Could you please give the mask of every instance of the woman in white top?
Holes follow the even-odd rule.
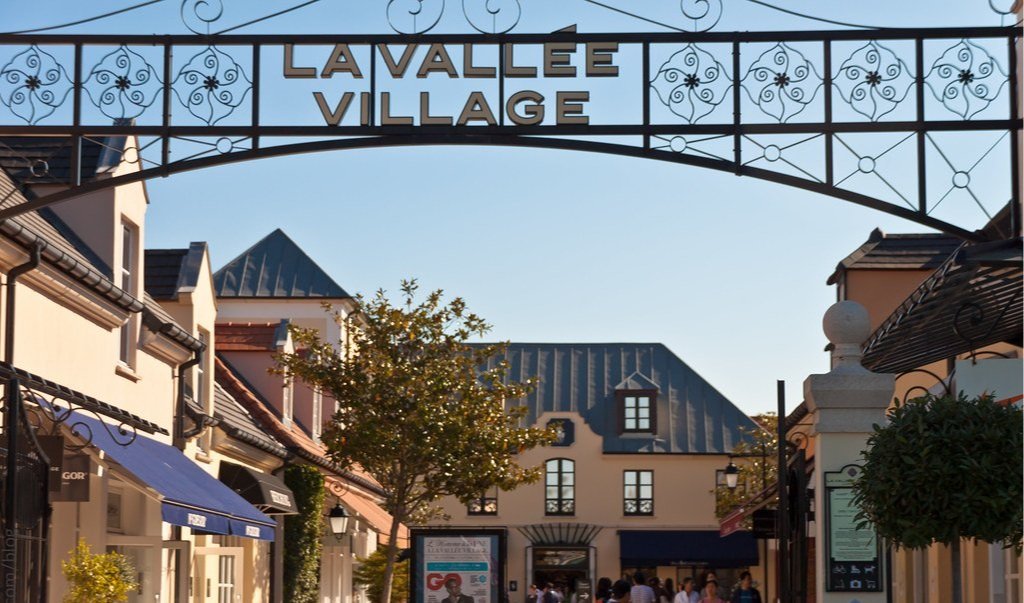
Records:
[[[682,589],[676,595],[674,599],[674,603],[699,603],[701,597],[695,588],[695,580],[691,577],[686,577],[683,581]]]

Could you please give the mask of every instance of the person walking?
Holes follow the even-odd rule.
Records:
[[[700,595],[702,599],[707,595],[707,591],[706,586],[708,582],[713,580],[717,582],[716,574],[712,571],[707,571],[702,577],[700,587]]]
[[[638,571],[633,575],[633,585],[630,591],[630,599],[632,603],[658,603],[657,598],[653,589],[645,583],[645,578],[642,572]]]
[[[629,583],[625,580],[619,580],[613,584],[611,597],[607,603],[631,603],[631,588]]]
[[[696,589],[696,583],[693,577],[687,577],[683,579],[682,590],[675,596],[674,603],[699,603],[701,599],[700,593]]]
[[[595,603],[607,603],[611,595],[612,582],[610,578],[606,577],[601,577],[598,582],[595,593]]]
[[[762,603],[762,599],[758,590],[752,586],[752,577],[750,571],[745,571],[740,574],[740,581],[738,586],[733,592],[731,599],[731,603]]]
[[[718,596],[718,582],[714,578],[707,581],[705,588],[705,595],[700,599],[701,603],[727,603]]]
[[[540,594],[536,585],[532,583],[529,587],[526,598],[526,603],[539,603]]]

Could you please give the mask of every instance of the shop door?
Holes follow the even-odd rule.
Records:
[[[243,548],[239,547],[197,547],[195,551],[195,566],[193,589],[193,601],[205,603],[238,603],[242,601]]]

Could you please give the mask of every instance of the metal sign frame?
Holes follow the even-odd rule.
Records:
[[[492,145],[598,152],[692,165],[780,183],[866,206],[971,240],[985,239],[974,229],[937,218],[932,212],[952,192],[968,193],[988,216],[992,214],[970,188],[973,166],[950,160],[938,136],[985,131],[1008,141],[1011,207],[1019,210],[1020,151],[1016,45],[1021,33],[1020,27],[756,32],[640,33],[556,33],[332,35],[0,35],[0,49],[24,49],[0,69],[0,103],[10,119],[0,122],[0,137],[54,136],[64,138],[71,151],[67,188],[0,211],[0,220],[104,188],[227,163],[309,152],[414,145]],[[387,50],[400,45],[428,48],[434,59],[427,72],[457,71],[445,49],[457,46],[494,54],[495,67],[464,66],[474,77],[496,79],[498,91],[488,102],[489,118],[480,106],[468,121],[416,123],[415,118],[388,119],[382,71],[399,60]],[[516,118],[505,86],[517,77],[567,76],[572,52],[585,53],[588,77],[618,77],[618,48],[639,47],[641,77],[626,85],[642,87],[642,116],[633,123],[590,124],[577,103],[553,124]],[[261,114],[261,92],[269,72],[263,57],[277,47],[287,77],[317,78],[318,67],[295,65],[291,55],[296,45],[334,48],[319,75],[368,78],[368,95],[346,104],[318,98],[324,125],[269,125]],[[141,138],[124,156],[139,165],[135,172],[90,181],[81,175],[82,142],[100,143],[109,135]],[[887,179],[882,157],[901,144],[915,156],[917,190],[901,190]],[[862,150],[850,139],[863,134],[900,134],[901,141],[880,153]],[[876,178],[896,194],[887,200],[855,189],[847,179],[860,175]],[[806,143],[820,146],[825,169],[799,165],[789,148]],[[544,66],[522,67],[512,57],[517,46],[543,46]],[[928,195],[928,173],[937,169],[950,175],[946,194]],[[171,145],[186,140],[203,144],[201,152],[172,159]],[[336,113],[359,103],[362,114],[357,125],[343,125]],[[839,172],[835,156],[842,150],[857,158],[853,173]],[[82,109],[101,112],[109,125],[85,124]],[[713,152],[699,146],[710,139],[733,146],[730,152]],[[356,46],[371,57],[368,65],[352,66]],[[984,117],[1002,96],[1009,101],[996,118]],[[72,64],[63,66],[53,53],[71,48]],[[133,120],[143,115],[160,118],[156,125],[135,125]],[[159,49],[160,62],[147,60],[141,48]],[[27,170],[46,171],[45,161],[33,159]],[[86,48],[107,53],[86,63]],[[787,146],[778,135],[802,137]],[[1005,53],[991,51],[993,41],[1005,45]],[[672,119],[651,117],[654,107]],[[913,115],[912,119],[889,119],[888,114]],[[913,46],[908,56],[893,51]]]
[[[836,491],[852,489],[852,482],[859,474],[862,469],[859,465],[850,464],[843,467],[838,471],[824,472],[825,484],[824,500],[825,512],[825,547],[826,573],[825,580],[827,592],[881,592],[885,591],[886,571],[881,541],[877,534],[874,535],[874,557],[870,559],[836,560],[833,554],[834,540],[832,536],[833,519],[832,496]],[[873,574],[873,579],[869,580],[867,574]],[[856,573],[860,578],[853,578]],[[848,580],[842,576],[850,576]]]

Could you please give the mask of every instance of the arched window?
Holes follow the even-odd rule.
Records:
[[[569,459],[552,459],[545,462],[545,515],[575,515],[575,462]]]

